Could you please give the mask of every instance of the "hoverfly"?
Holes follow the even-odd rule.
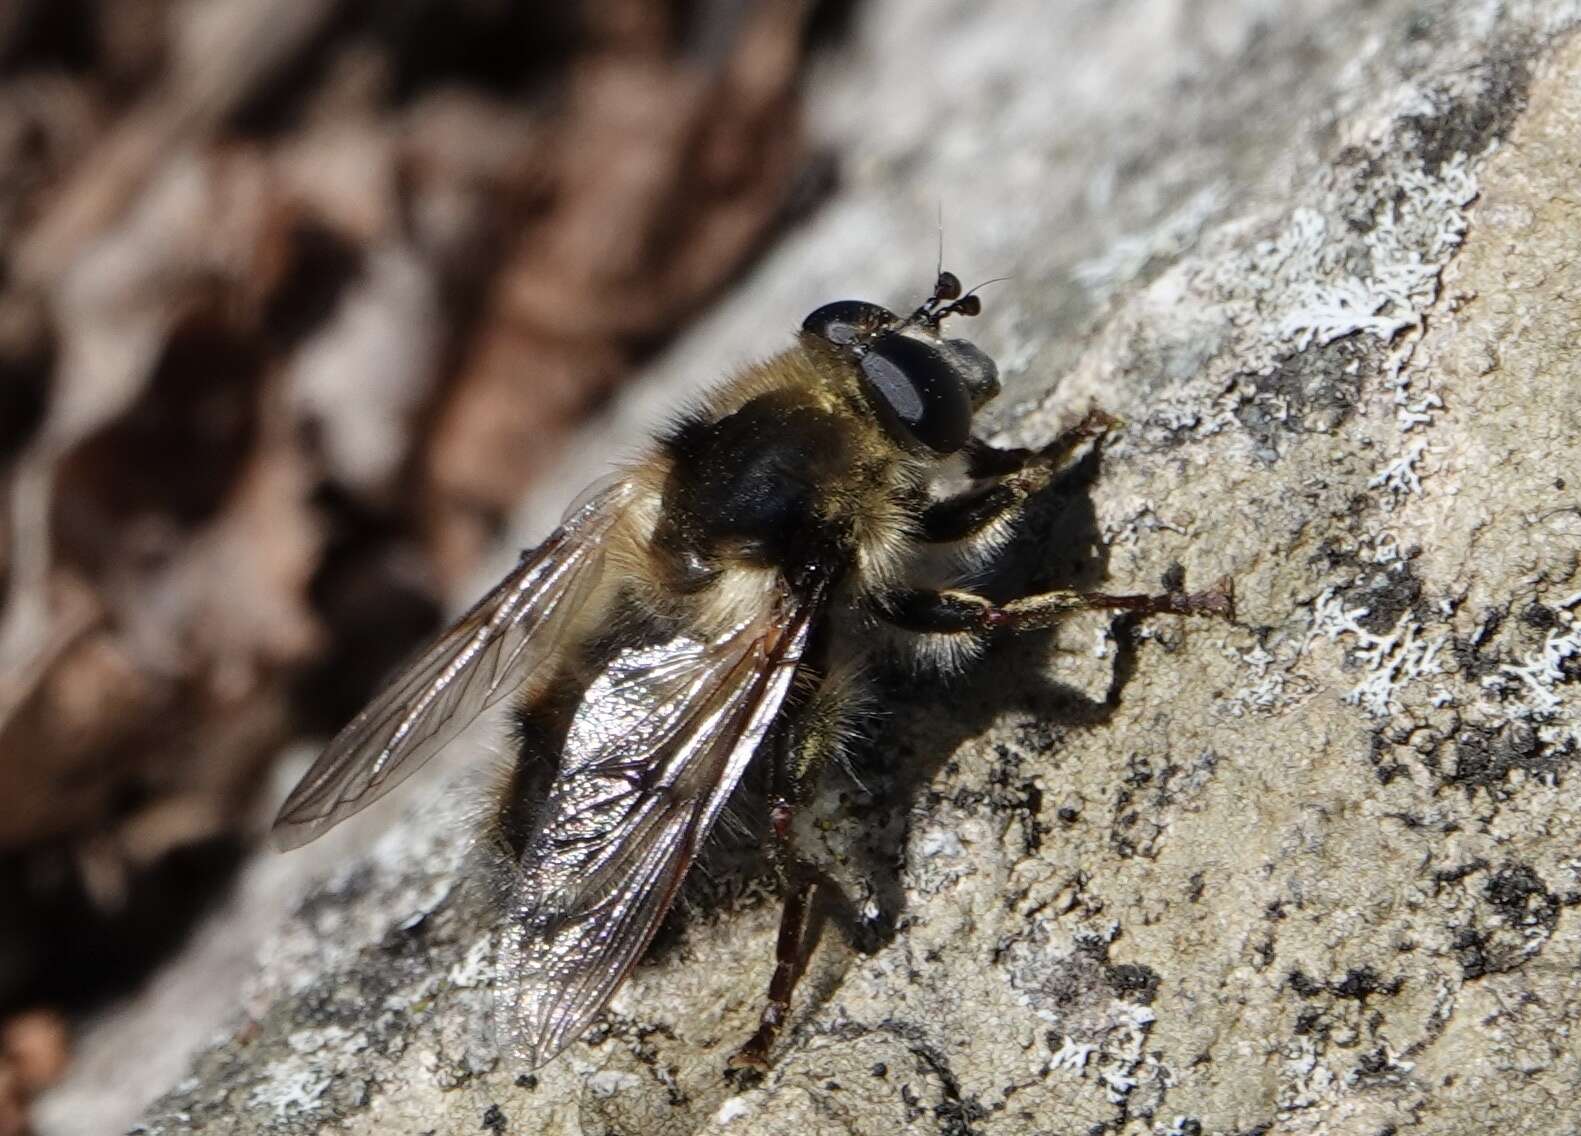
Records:
[[[828,303],[809,314],[789,349],[739,374],[662,433],[646,458],[597,484],[567,511],[559,528],[397,677],[330,744],[284,803],[273,829],[280,847],[297,847],[391,791],[490,705],[511,698],[517,718],[518,763],[493,818],[512,867],[497,971],[498,1025],[524,1067],[543,1064],[585,1031],[648,946],[748,764],[770,762],[770,824],[786,898],[766,1010],[735,1063],[762,1066],[789,1008],[817,881],[788,849],[794,811],[851,731],[864,661],[877,649],[897,648],[944,669],[963,665],[992,630],[1045,628],[1073,609],[1229,614],[1230,589],[1139,596],[1049,591],[1000,604],[966,590],[920,581],[915,567],[944,548],[963,573],[1002,546],[1023,503],[1111,423],[1097,413],[1041,450],[995,448],[972,433],[974,414],[1000,391],[996,364],[968,340],[944,336],[946,318],[979,314],[981,300],[942,270],[930,297],[907,316],[861,300]],[[548,788],[529,801],[523,769],[548,767]]]

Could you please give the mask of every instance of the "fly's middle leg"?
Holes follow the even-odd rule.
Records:
[[[1228,577],[1207,591],[1191,593],[1176,591],[1159,594],[1115,594],[1058,590],[1031,595],[999,604],[983,596],[960,590],[912,590],[891,598],[889,606],[879,612],[884,619],[905,630],[921,633],[946,634],[982,633],[995,630],[1026,631],[1050,627],[1064,614],[1081,610],[1106,610],[1146,614],[1209,615],[1234,619],[1234,594]]]

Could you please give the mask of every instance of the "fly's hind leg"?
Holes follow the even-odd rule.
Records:
[[[729,1061],[730,1067],[763,1070],[769,1066],[768,1054],[788,1015],[791,1000],[810,953],[816,903],[823,899],[823,892],[839,890],[820,868],[802,856],[795,846],[793,829],[797,808],[808,798],[823,768],[841,748],[845,730],[844,699],[840,696],[839,683],[826,680],[791,722],[774,747],[769,856],[785,898],[776,944],[775,964],[758,1030]]]
[[[733,1068],[764,1070],[769,1066],[768,1054],[788,1015],[791,999],[805,966],[807,949],[806,941],[818,882],[815,876],[795,871],[787,888],[776,943],[775,964],[759,1026],[751,1038],[730,1058],[729,1065]],[[776,840],[789,839],[781,836],[781,829],[788,830],[791,819],[788,808],[782,820],[780,806],[776,804],[774,822]]]

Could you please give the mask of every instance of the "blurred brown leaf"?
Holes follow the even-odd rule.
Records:
[[[157,900],[137,882],[172,851],[243,832],[268,763],[290,737],[335,726],[428,628],[561,437],[748,258],[776,224],[802,160],[795,87],[804,51],[804,5],[776,0],[699,6],[632,0],[588,0],[543,12],[513,5],[347,5],[338,0],[84,1],[67,21],[47,3],[0,7],[0,718],[0,881],[0,1009],[29,988],[30,970],[62,923],[27,912],[80,902],[84,921]]]

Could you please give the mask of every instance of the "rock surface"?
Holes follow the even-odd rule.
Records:
[[[146,1114],[143,1132],[893,1133],[1150,1133],[1562,1131],[1577,1124],[1581,864],[1574,847],[1581,680],[1581,413],[1574,377],[1581,285],[1574,175],[1581,149],[1581,4],[1484,0],[924,4],[887,0],[860,8],[854,39],[815,85],[814,129],[846,156],[841,191],[656,367],[651,384],[615,408],[556,491],[523,506],[523,539],[534,538],[581,481],[689,388],[778,343],[802,311],[841,294],[900,301],[932,278],[934,214],[944,201],[946,261],[967,276],[1005,273],[973,335],[1000,358],[1008,390],[995,419],[1009,437],[1037,443],[1097,403],[1130,423],[1032,518],[1010,561],[1023,577],[1117,590],[1151,589],[1176,564],[1192,582],[1235,577],[1239,622],[1070,620],[1055,635],[999,645],[966,683],[898,697],[854,775],[829,778],[818,838],[872,873],[899,926],[870,956],[824,934],[771,1071],[756,1085],[723,1076],[724,1060],[752,1030],[771,960],[777,905],[757,893],[692,918],[618,994],[604,1025],[532,1077],[501,1061],[485,1025],[492,976],[465,874],[465,793],[374,816],[386,833],[337,865],[265,945],[240,1018]]]

